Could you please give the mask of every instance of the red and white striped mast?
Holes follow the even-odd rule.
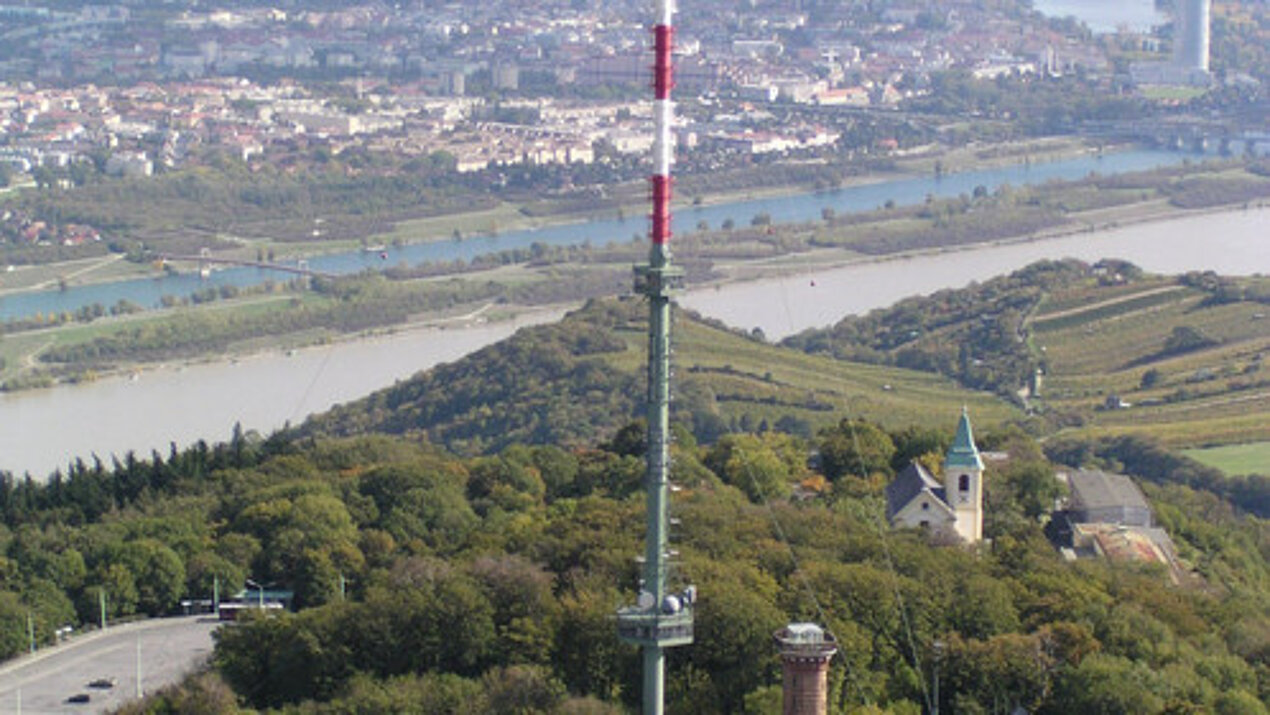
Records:
[[[670,347],[670,297],[683,283],[683,271],[671,265],[670,246],[673,142],[672,133],[673,109],[673,0],[655,0],[656,23],[653,28],[655,60],[653,72],[655,133],[653,151],[651,245],[648,265],[636,267],[635,289],[648,298],[650,307],[648,368],[646,498],[646,540],[639,594],[636,605],[618,610],[618,634],[624,641],[640,645],[643,651],[643,714],[662,715],[664,696],[664,649],[693,642],[693,606],[697,595],[693,586],[672,593],[669,582],[670,560],[669,541]]]
[[[652,251],[650,259],[653,265],[669,260],[668,242],[671,236],[671,169],[674,148],[672,130],[674,108],[670,93],[674,85],[672,56],[674,29],[673,24],[674,0],[655,0],[656,23],[653,29],[655,58],[653,83],[654,89],[654,129],[655,133],[653,149],[654,170],[651,178],[652,190],[652,225],[651,229]]]

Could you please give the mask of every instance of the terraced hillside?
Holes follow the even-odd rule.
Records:
[[[1038,403],[1070,417],[1078,432],[1154,435],[1168,445],[1188,447],[1263,441],[1270,437],[1270,371],[1264,368],[1264,358],[1270,351],[1270,307],[1265,300],[1266,280],[1235,281],[1191,274],[1180,278],[1151,277],[1121,280],[1106,276],[1048,294],[1028,323],[1032,347],[1042,354],[1046,372]]]
[[[1270,372],[1262,368],[1270,345],[1270,278],[1227,279],[1210,273],[1171,277],[1149,276],[1130,265],[1114,261],[1091,266],[1075,261],[1042,262],[1007,276],[957,291],[942,291],[863,316],[848,318],[829,329],[800,334],[786,343],[811,353],[924,369],[953,377],[968,386],[991,389],[1037,415],[1037,432],[1092,436],[1127,434],[1154,436],[1172,448],[1246,443],[1270,440]]]

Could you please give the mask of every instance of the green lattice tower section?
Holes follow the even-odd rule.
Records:
[[[677,591],[670,584],[671,555],[669,548],[670,437],[669,422],[670,388],[670,324],[671,294],[683,285],[683,274],[679,268],[671,265],[665,248],[655,244],[649,265],[636,268],[636,290],[647,296],[650,306],[647,423],[648,450],[645,483],[647,504],[646,519],[646,541],[639,596],[636,605],[618,610],[618,630],[622,640],[642,646],[644,656],[643,713],[660,715],[664,698],[664,648],[691,643],[693,636],[693,608],[695,589],[690,587]]]

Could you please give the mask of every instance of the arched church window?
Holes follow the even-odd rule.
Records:
[[[970,476],[967,474],[962,474],[959,478],[959,491],[970,491]]]

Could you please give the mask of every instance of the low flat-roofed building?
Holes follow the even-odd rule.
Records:
[[[1114,562],[1156,563],[1166,567],[1173,584],[1181,583],[1185,575],[1170,537],[1163,529],[1153,526],[1150,507],[1141,491],[1129,476],[1095,470],[1081,470],[1057,475],[1069,485],[1070,495],[1064,508],[1055,512],[1046,527],[1046,534],[1067,558],[1102,558]]]
[[[1081,523],[1105,523],[1149,527],[1153,525],[1150,508],[1143,494],[1128,476],[1093,470],[1069,472],[1065,475],[1071,494],[1067,510],[1072,514],[1074,521]]]

